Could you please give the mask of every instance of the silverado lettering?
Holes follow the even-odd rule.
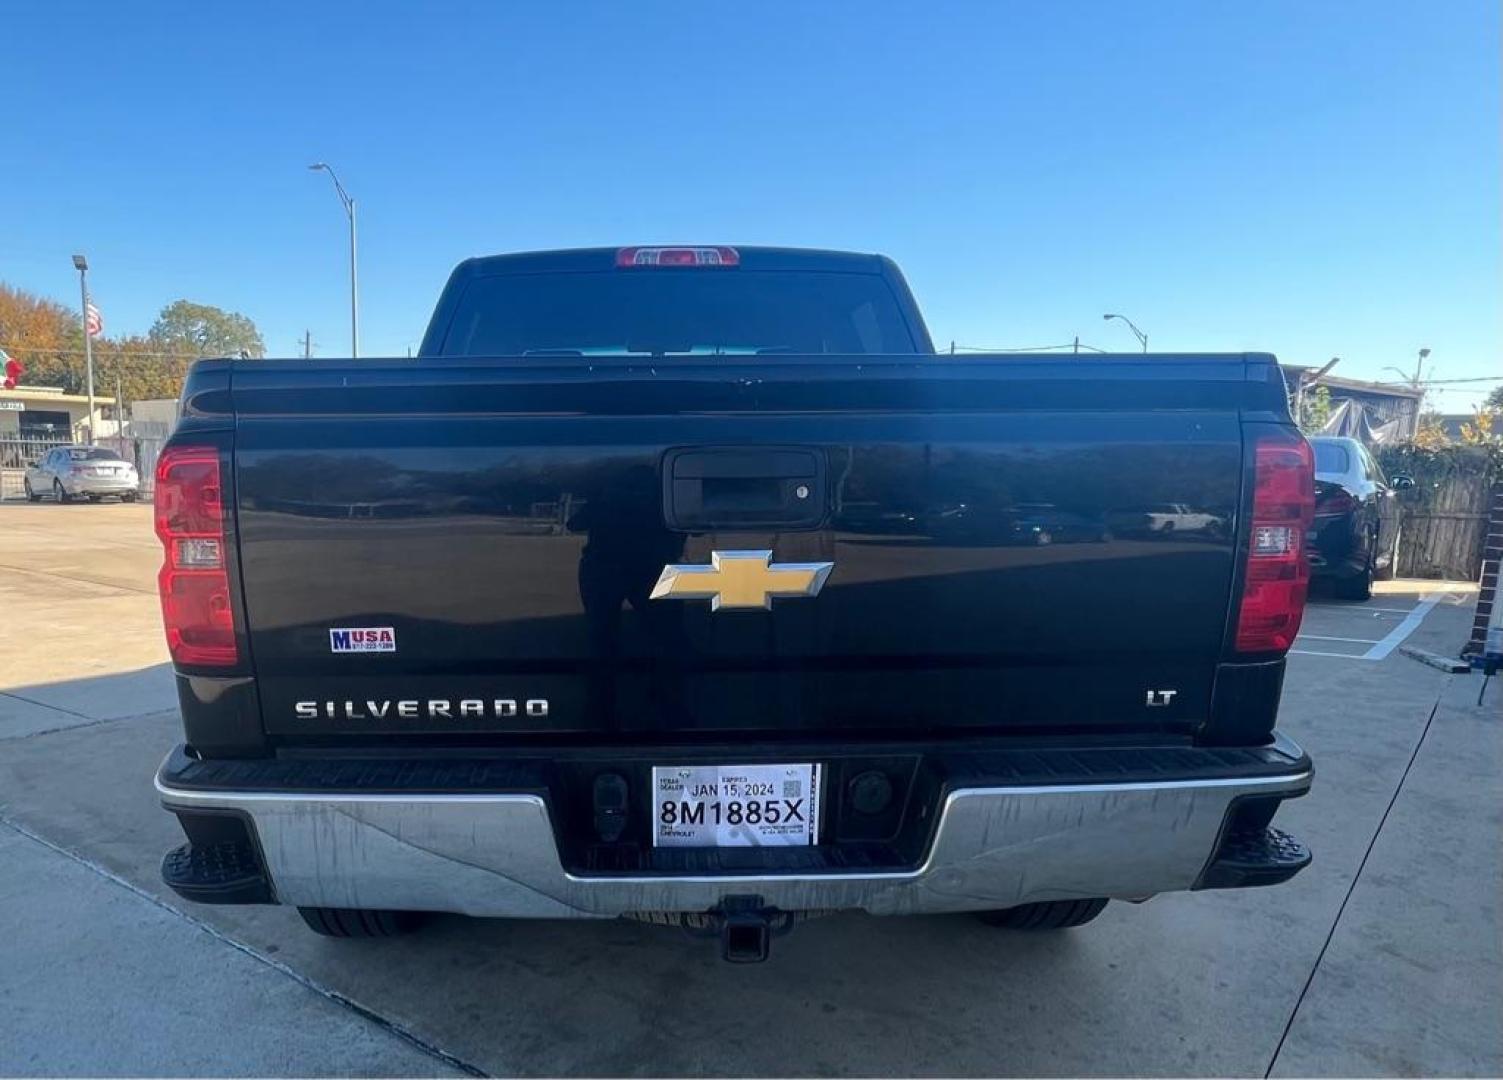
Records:
[[[412,718],[422,716],[429,718],[472,718],[491,717],[508,719],[523,715],[532,718],[546,718],[550,713],[547,699],[527,699],[520,702],[515,699],[429,699],[425,700],[366,700],[362,702],[326,700],[322,701],[308,700],[294,702],[295,715],[301,719],[338,718],[351,720],[384,719],[395,706],[397,716]]]

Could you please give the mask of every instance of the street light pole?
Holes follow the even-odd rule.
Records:
[[[88,441],[91,446],[96,443],[96,435],[94,373],[91,337],[89,330],[89,299],[86,281],[87,261],[83,254],[75,254],[71,259],[80,276],[81,302],[81,314],[84,333],[84,340],[86,363],[86,390],[88,402]]]
[[[350,274],[351,292],[351,358],[359,358],[358,307],[358,277],[356,212],[355,201],[351,198],[346,198],[346,205],[349,221]]]
[[[351,336],[351,358],[359,358],[358,307],[357,232],[355,200],[346,192],[334,171],[328,164],[320,162],[308,166],[312,171],[324,171],[328,173],[334,185],[336,192],[347,215],[349,226]]]
[[[1123,315],[1113,313],[1103,314],[1103,319],[1109,321],[1115,319],[1123,321],[1129,328],[1139,341],[1144,354],[1148,351],[1148,335],[1140,330],[1130,319]]]
[[[1424,362],[1429,356],[1432,351],[1428,348],[1421,348],[1418,352],[1415,373],[1413,381],[1413,386],[1418,390],[1422,384],[1422,371]]]
[[[1422,388],[1422,374],[1424,361],[1430,356],[1431,352],[1430,348],[1421,348],[1418,352],[1416,366],[1413,376],[1409,376],[1399,368],[1392,366],[1385,367],[1383,371],[1393,371],[1399,375],[1401,379],[1408,383],[1411,389],[1418,390]]]

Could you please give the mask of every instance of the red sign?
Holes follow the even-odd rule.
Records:
[[[4,389],[11,390],[15,388],[24,372],[25,368],[21,362],[8,356],[4,351],[0,349],[0,359],[3,363],[4,378],[3,383]]]

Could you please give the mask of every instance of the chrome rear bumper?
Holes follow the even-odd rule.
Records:
[[[784,910],[862,909],[875,915],[1000,909],[1034,901],[1095,897],[1134,898],[1194,887],[1214,852],[1234,801],[1247,796],[1292,797],[1308,791],[1312,774],[1303,766],[1286,774],[1239,778],[958,789],[946,796],[927,856],[918,868],[899,872],[700,876],[581,876],[563,868],[544,799],[532,794],[378,794],[203,791],[174,788],[159,775],[155,784],[165,807],[175,811],[231,811],[250,819],[277,901],[302,906],[449,911],[482,916],[537,917],[608,917],[643,911],[703,912],[720,906],[727,896],[757,894],[766,905]],[[1297,745],[1281,738],[1278,749],[1307,762]]]
[[[71,495],[77,496],[98,495],[119,495],[139,492],[139,479],[107,477],[79,477],[63,483],[63,487]]]

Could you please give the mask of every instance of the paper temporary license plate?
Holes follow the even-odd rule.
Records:
[[[715,847],[742,846],[805,846],[817,843],[819,784],[819,764],[679,766],[654,767],[652,772],[654,846]]]

